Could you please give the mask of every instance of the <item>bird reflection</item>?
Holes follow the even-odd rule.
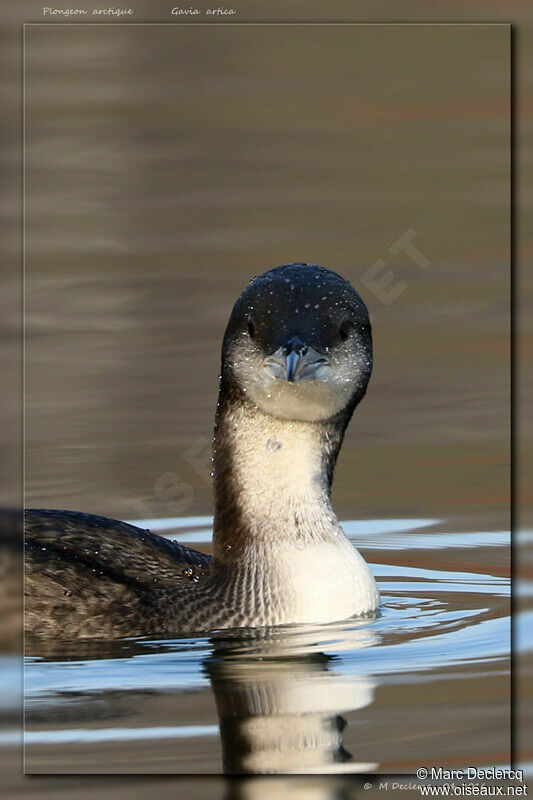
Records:
[[[300,628],[293,627],[248,631],[245,639],[226,633],[213,636],[214,651],[205,664],[213,689],[219,716],[224,772],[228,774],[283,774],[367,772],[375,768],[376,764],[360,763],[344,748],[342,736],[346,723],[343,714],[365,707],[372,702],[375,683],[371,678],[336,672],[337,656],[327,655],[319,649],[324,646],[324,633],[329,640],[342,631],[330,627]],[[340,644],[350,650],[373,644],[374,634],[367,628],[346,631],[344,627]]]
[[[257,777],[233,777],[227,779],[226,790],[224,800],[260,800],[275,795],[276,800],[356,800],[356,786],[353,780],[346,777],[337,778],[315,776],[311,779],[303,777]]]
[[[346,775],[376,771],[378,765],[358,761],[354,733],[345,719],[373,702],[375,682],[371,676],[358,674],[357,654],[377,643],[380,636],[371,618],[347,622],[315,626],[295,626],[220,631],[197,640],[203,649],[197,660],[192,656],[194,674],[203,669],[211,685],[219,721],[222,760],[220,771],[229,776],[270,776],[269,788],[275,790],[280,800],[285,792],[305,785],[305,800],[309,798],[309,783],[274,776],[293,775],[338,775],[334,782],[314,783],[316,800],[344,797],[344,785],[352,792],[354,784]],[[46,701],[26,704],[26,730],[40,730],[44,728],[79,731],[80,722],[90,717],[99,728],[110,731],[110,746],[106,752],[72,744],[71,763],[80,758],[80,771],[92,757],[99,770],[114,771],[116,757],[135,771],[154,771],[154,764],[176,774],[188,771],[193,762],[186,761],[193,745],[190,739],[183,753],[183,738],[153,741],[154,717],[160,726],[179,729],[184,722],[184,656],[190,652],[191,640],[147,639],[26,641],[26,654],[41,663],[50,662],[51,669],[40,675],[39,694],[43,694],[42,681],[51,680]],[[254,778],[227,779],[228,800],[261,800],[266,783]],[[65,705],[64,697],[71,697],[71,690],[57,691],[62,685],[62,670],[81,667],[73,686],[84,686],[93,662],[99,662],[103,687],[97,678],[75,693],[76,701]],[[144,723],[146,732],[143,750],[129,749],[128,737],[114,739],[112,733],[136,728]],[[65,754],[49,744],[49,761],[62,768]],[[207,696],[198,699],[198,720],[206,721]],[[187,723],[195,722],[195,709],[186,703]],[[202,761],[202,742],[198,740],[198,759]],[[26,751],[26,763],[32,764],[32,751]],[[217,756],[211,748],[204,761]],[[133,684],[123,686],[123,673]],[[157,685],[163,669],[164,685]],[[349,747],[342,741],[351,733]],[[154,655],[154,673],[149,664]]]

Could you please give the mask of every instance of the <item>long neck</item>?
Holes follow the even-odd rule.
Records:
[[[338,535],[339,526],[330,503],[330,490],[334,466],[346,424],[295,422],[277,419],[262,412],[241,395],[223,386],[221,387],[215,432],[214,462],[215,513],[214,528],[214,564],[221,567],[236,566],[249,560],[251,553],[260,553],[264,559],[281,542],[303,548],[307,543],[327,540],[334,535]]]

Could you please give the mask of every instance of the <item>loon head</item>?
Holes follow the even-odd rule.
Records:
[[[308,422],[328,421],[342,412],[349,417],[365,393],[372,369],[372,345],[371,328],[367,308],[355,289],[338,274],[320,266],[298,263],[277,267],[252,280],[235,304],[225,333],[222,350],[222,381],[265,413],[280,419]]]

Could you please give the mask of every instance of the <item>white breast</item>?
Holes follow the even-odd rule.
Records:
[[[284,587],[284,601],[282,606],[270,610],[279,618],[270,624],[297,623],[320,623],[340,620],[353,616],[373,612],[379,607],[379,593],[373,576],[365,561],[354,547],[343,537],[336,542],[328,543],[307,544],[301,549],[291,544],[282,548],[278,555],[277,567],[279,584]]]
[[[365,561],[344,535],[330,504],[328,481],[322,456],[323,443],[314,424],[275,419],[256,410],[252,414],[241,408],[236,410],[231,420],[234,478],[242,514],[246,521],[249,546],[245,551],[243,568],[248,575],[251,564],[258,567],[252,571],[257,585],[255,593],[254,624],[320,623],[340,620],[374,611],[379,607],[379,596],[375,581]]]

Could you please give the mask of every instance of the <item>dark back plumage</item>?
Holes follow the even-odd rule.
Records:
[[[149,621],[160,595],[167,597],[180,588],[206,580],[208,576],[210,556],[168,540],[149,531],[108,518],[77,512],[49,510],[27,510],[25,514],[25,615],[26,629],[30,634],[57,633],[58,624],[65,638],[97,635],[122,635],[145,632],[145,624]]]

